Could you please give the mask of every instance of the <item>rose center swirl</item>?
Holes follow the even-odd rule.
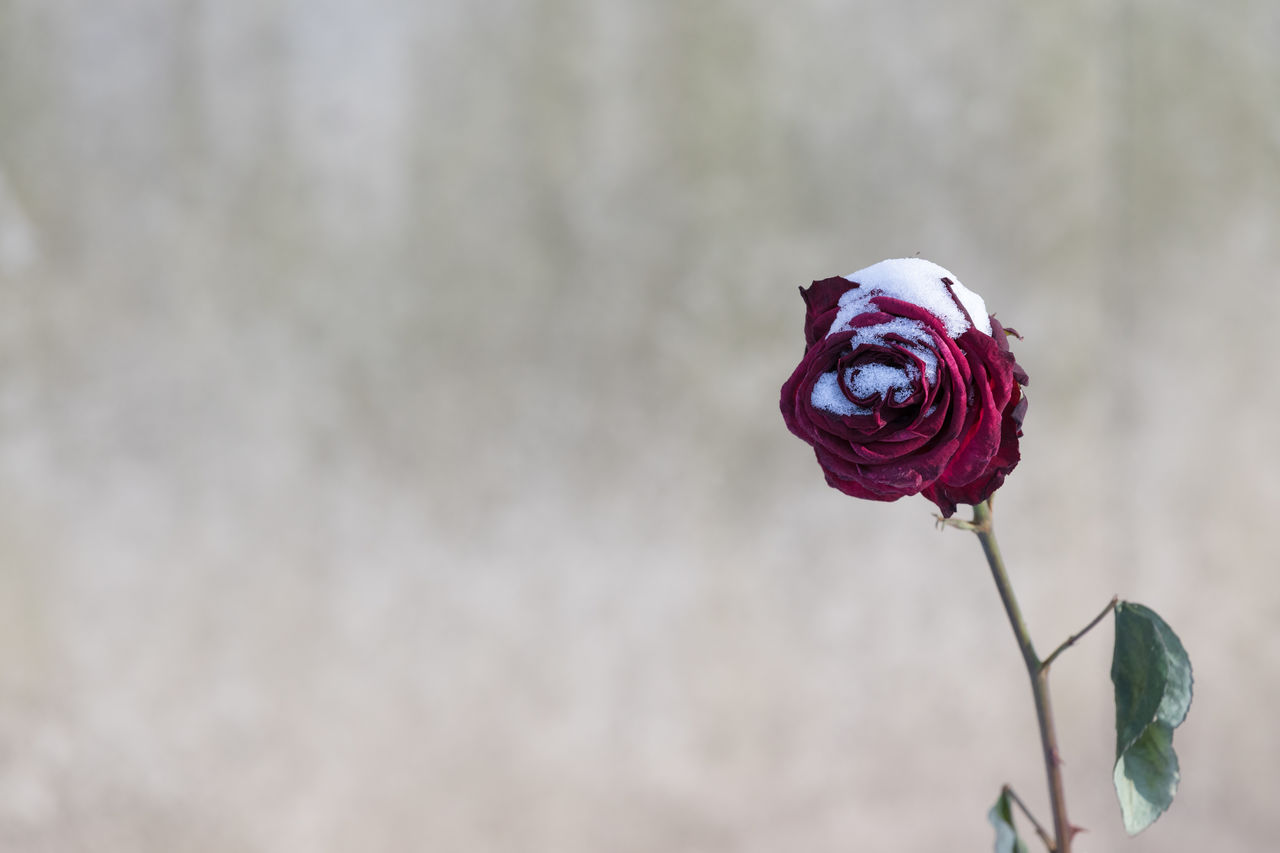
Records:
[[[883,405],[899,408],[918,402],[923,393],[921,363],[903,352],[880,348],[862,347],[841,357],[833,369],[819,376],[813,388],[811,400],[815,407],[842,416],[871,414],[876,407]]]
[[[841,391],[850,400],[863,407],[871,406],[877,401],[887,404],[903,404],[909,401],[919,389],[920,370],[900,355],[876,354],[853,359],[853,364],[842,364],[837,374]]]

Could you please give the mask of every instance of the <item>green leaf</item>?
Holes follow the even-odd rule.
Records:
[[[1000,796],[988,813],[988,819],[995,829],[996,834],[994,848],[994,853],[1029,853],[1025,842],[1018,837],[1012,818],[1012,806],[1007,790],[1002,790]]]
[[[1172,746],[1173,729],[1160,721],[1149,726],[1139,738],[1117,760],[1113,774],[1113,780],[1119,801],[1126,830],[1132,835],[1140,832],[1152,824],[1172,803],[1180,777],[1177,758]]]
[[[1140,604],[1121,602],[1116,607],[1116,635],[1111,674],[1115,689],[1117,748],[1113,779],[1127,832],[1135,835],[1149,826],[1171,805],[1180,778],[1177,758],[1172,746],[1173,729],[1183,722],[1191,705],[1193,680],[1190,661],[1177,635],[1155,612]]]

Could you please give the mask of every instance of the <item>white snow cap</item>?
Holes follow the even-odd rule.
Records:
[[[903,258],[884,261],[842,277],[861,286],[845,293],[839,300],[837,315],[827,336],[850,330],[850,321],[861,314],[876,310],[871,304],[872,297],[883,295],[919,305],[938,317],[944,324],[949,336],[955,340],[972,326],[956,303],[957,298],[978,329],[989,336],[993,332],[983,298],[963,286],[956,276],[941,266],[920,258]],[[951,282],[949,293],[944,277]]]

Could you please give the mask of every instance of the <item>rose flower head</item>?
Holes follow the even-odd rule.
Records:
[[[1018,445],[1026,404],[1021,388],[1029,380],[1009,349],[1008,332],[986,309],[984,301],[945,269],[919,257],[884,261],[849,275],[819,280],[800,290],[806,304],[804,357],[781,389],[781,412],[790,431],[813,446],[829,485],[851,496],[888,502],[921,492],[949,518],[960,504],[977,504],[989,498],[1019,461]]]

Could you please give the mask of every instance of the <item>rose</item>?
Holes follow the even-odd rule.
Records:
[[[812,446],[831,486],[851,496],[888,502],[921,492],[949,518],[960,503],[977,504],[991,496],[1019,460],[1018,441],[1026,405],[1021,389],[1029,380],[1010,352],[1007,336],[1016,334],[987,314],[984,301],[943,268],[920,258],[887,260],[850,275],[816,281],[801,292],[806,304],[804,357],[781,391],[781,410],[789,430]]]

